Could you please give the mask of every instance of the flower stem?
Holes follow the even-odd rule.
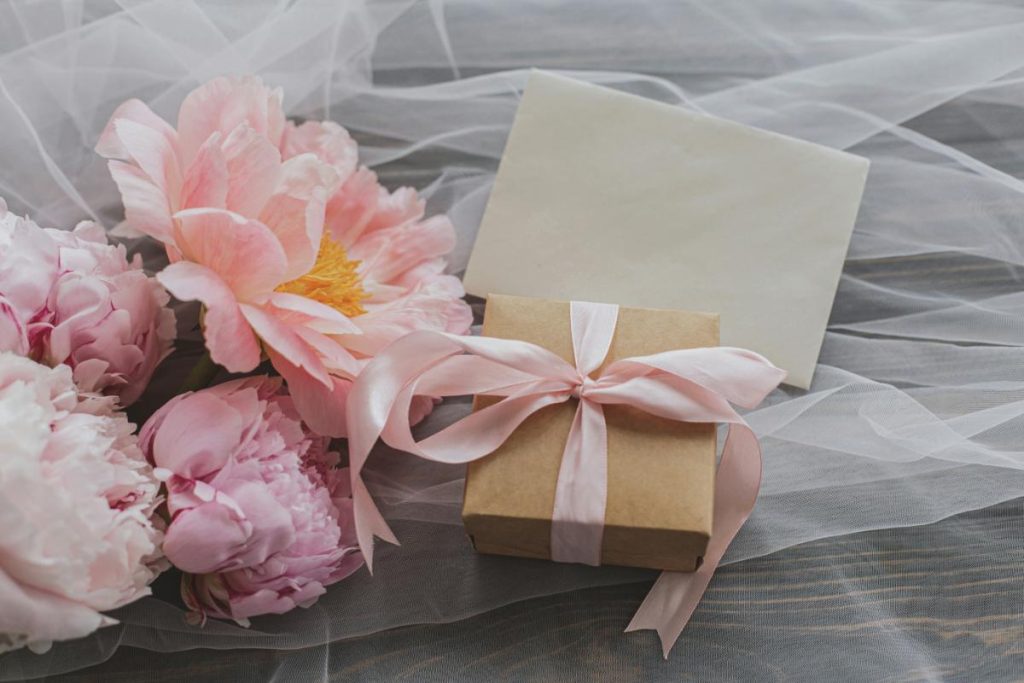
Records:
[[[195,391],[209,386],[219,370],[219,366],[213,362],[208,351],[206,351],[189,373],[180,388],[178,393],[184,393],[190,391]]]

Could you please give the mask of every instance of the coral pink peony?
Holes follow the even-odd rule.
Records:
[[[149,593],[147,586],[154,576],[160,533],[151,520],[159,486],[138,447],[129,421],[113,409],[116,399],[78,394],[69,366],[48,367],[9,352],[0,352],[0,433],[5,435],[0,467],[0,651],[26,645],[41,652],[53,641],[80,637],[115,621],[100,613],[123,605]]]
[[[73,368],[75,380],[83,390],[115,394],[125,406],[137,399],[149,381],[158,363],[169,353],[175,332],[175,316],[166,305],[170,298],[157,282],[145,275],[138,260],[128,262],[123,246],[110,245],[102,228],[94,223],[82,223],[72,231],[44,229],[7,211],[6,204],[0,198],[0,349],[16,352],[52,366],[65,363]]]
[[[331,122],[308,122],[298,126],[284,120],[280,94],[252,78],[218,78],[192,92],[183,102],[174,129],[137,100],[127,101],[113,115],[96,149],[111,160],[110,170],[123,196],[127,226],[164,241],[172,263],[158,278],[179,299],[203,302],[205,339],[212,359],[234,373],[254,370],[264,352],[287,382],[302,417],[318,434],[344,435],[344,403],[353,377],[378,350],[413,329],[435,329],[464,334],[472,319],[458,278],[445,274],[445,255],[454,247],[454,231],[446,217],[424,218],[424,202],[408,187],[388,194],[371,171],[358,166],[356,145],[343,128]]]
[[[171,517],[163,549],[169,561],[185,572],[184,598],[197,616],[229,617],[244,624],[249,617],[309,606],[325,591],[325,587],[346,577],[363,565],[354,534],[347,470],[337,468],[338,454],[328,451],[328,439],[314,435],[304,427],[279,379],[259,375],[176,397],[157,412],[142,429],[140,443],[167,486],[167,505]]]

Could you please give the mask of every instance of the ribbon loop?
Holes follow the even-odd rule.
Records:
[[[716,478],[713,534],[700,569],[695,574],[663,573],[627,629],[654,628],[659,632],[666,656],[700,599],[726,549],[753,509],[760,483],[761,457],[756,437],[729,402],[752,408],[786,376],[756,352],[724,347],[681,350],[619,360],[609,364],[596,380],[590,376],[605,363],[617,324],[618,306],[572,301],[570,309],[574,364],[539,346],[522,341],[458,336],[421,330],[404,336],[379,354],[361,373],[348,396],[347,411],[354,517],[357,536],[368,567],[372,572],[373,536],[398,543],[369,494],[360,474],[378,437],[395,448],[442,463],[467,463],[493,452],[532,414],[547,406],[575,399],[578,405],[560,466],[552,515],[551,556],[555,561],[600,564],[607,494],[607,430],[603,405],[625,404],[668,419],[695,422],[723,422],[731,425]],[[498,395],[499,400],[419,442],[413,438],[408,416],[412,399],[418,395],[441,397],[470,394]]]
[[[617,305],[579,302],[570,302],[570,315],[571,331],[576,367],[582,377],[586,377],[599,368],[607,356],[615,331],[619,309]]]

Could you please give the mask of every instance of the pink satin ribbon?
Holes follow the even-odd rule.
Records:
[[[375,505],[360,474],[378,437],[393,447],[430,460],[452,464],[467,463],[493,452],[532,414],[549,405],[578,398],[578,407],[562,458],[552,517],[552,560],[599,565],[607,495],[607,438],[603,404],[629,405],[660,417],[687,422],[723,422],[731,425],[716,475],[713,532],[700,569],[694,573],[662,572],[626,630],[656,629],[666,657],[699,601],[728,546],[752,511],[761,481],[761,453],[756,437],[730,404],[753,408],[780,383],[786,374],[755,352],[727,347],[687,349],[619,360],[609,364],[596,380],[589,376],[603,364],[615,330],[618,309],[615,305],[572,302],[571,319],[575,366],[542,347],[524,341],[460,336],[428,331],[413,332],[392,344],[362,371],[346,403],[356,535],[368,566],[372,571],[374,535],[396,545],[398,541]],[[478,411],[417,443],[410,432],[409,408],[416,395],[439,397],[463,395],[503,396],[502,400]]]

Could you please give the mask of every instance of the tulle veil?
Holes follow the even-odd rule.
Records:
[[[92,146],[115,105],[137,96],[171,121],[185,93],[215,74],[252,72],[283,88],[289,116],[337,120],[352,132],[387,186],[414,185],[427,196],[429,210],[449,213],[460,237],[450,270],[464,269],[529,67],[534,66],[867,156],[873,166],[811,390],[780,390],[746,418],[764,441],[766,476],[757,509],[725,559],[739,564],[811,541],[872,530],[913,528],[1018,499],[1024,491],[1024,31],[1024,6],[996,1],[724,0],[720,2],[573,0],[543,3],[448,0],[356,2],[297,0],[220,3],[190,0],[51,0],[0,5],[0,196],[42,225],[70,227],[88,217],[113,228],[122,217],[116,189]],[[38,677],[101,662],[123,645],[166,653],[196,648],[327,648],[353,638],[408,624],[454,621],[528,598],[592,587],[651,581],[653,572],[566,566],[476,556],[463,537],[459,517],[463,471],[384,452],[373,457],[372,485],[404,546],[381,548],[374,577],[363,573],[331,588],[314,608],[256,621],[250,629],[214,621],[202,629],[184,623],[182,607],[156,596],[117,611],[118,624],[82,641],[59,644],[46,656],[19,652],[0,658],[0,681]],[[995,521],[938,524],[928,538],[983,579],[1021,581],[1020,565],[992,563],[991,554],[956,548],[982,548],[1024,535],[1019,508]],[[896,672],[910,675],[935,656],[931,645],[881,629],[870,640]],[[813,648],[765,652],[766,663],[801,661],[811,668]],[[468,412],[468,402],[440,406],[425,429],[436,428]],[[869,593],[844,599],[884,617],[892,607],[874,604]],[[948,608],[969,617],[974,603],[953,601]]]

